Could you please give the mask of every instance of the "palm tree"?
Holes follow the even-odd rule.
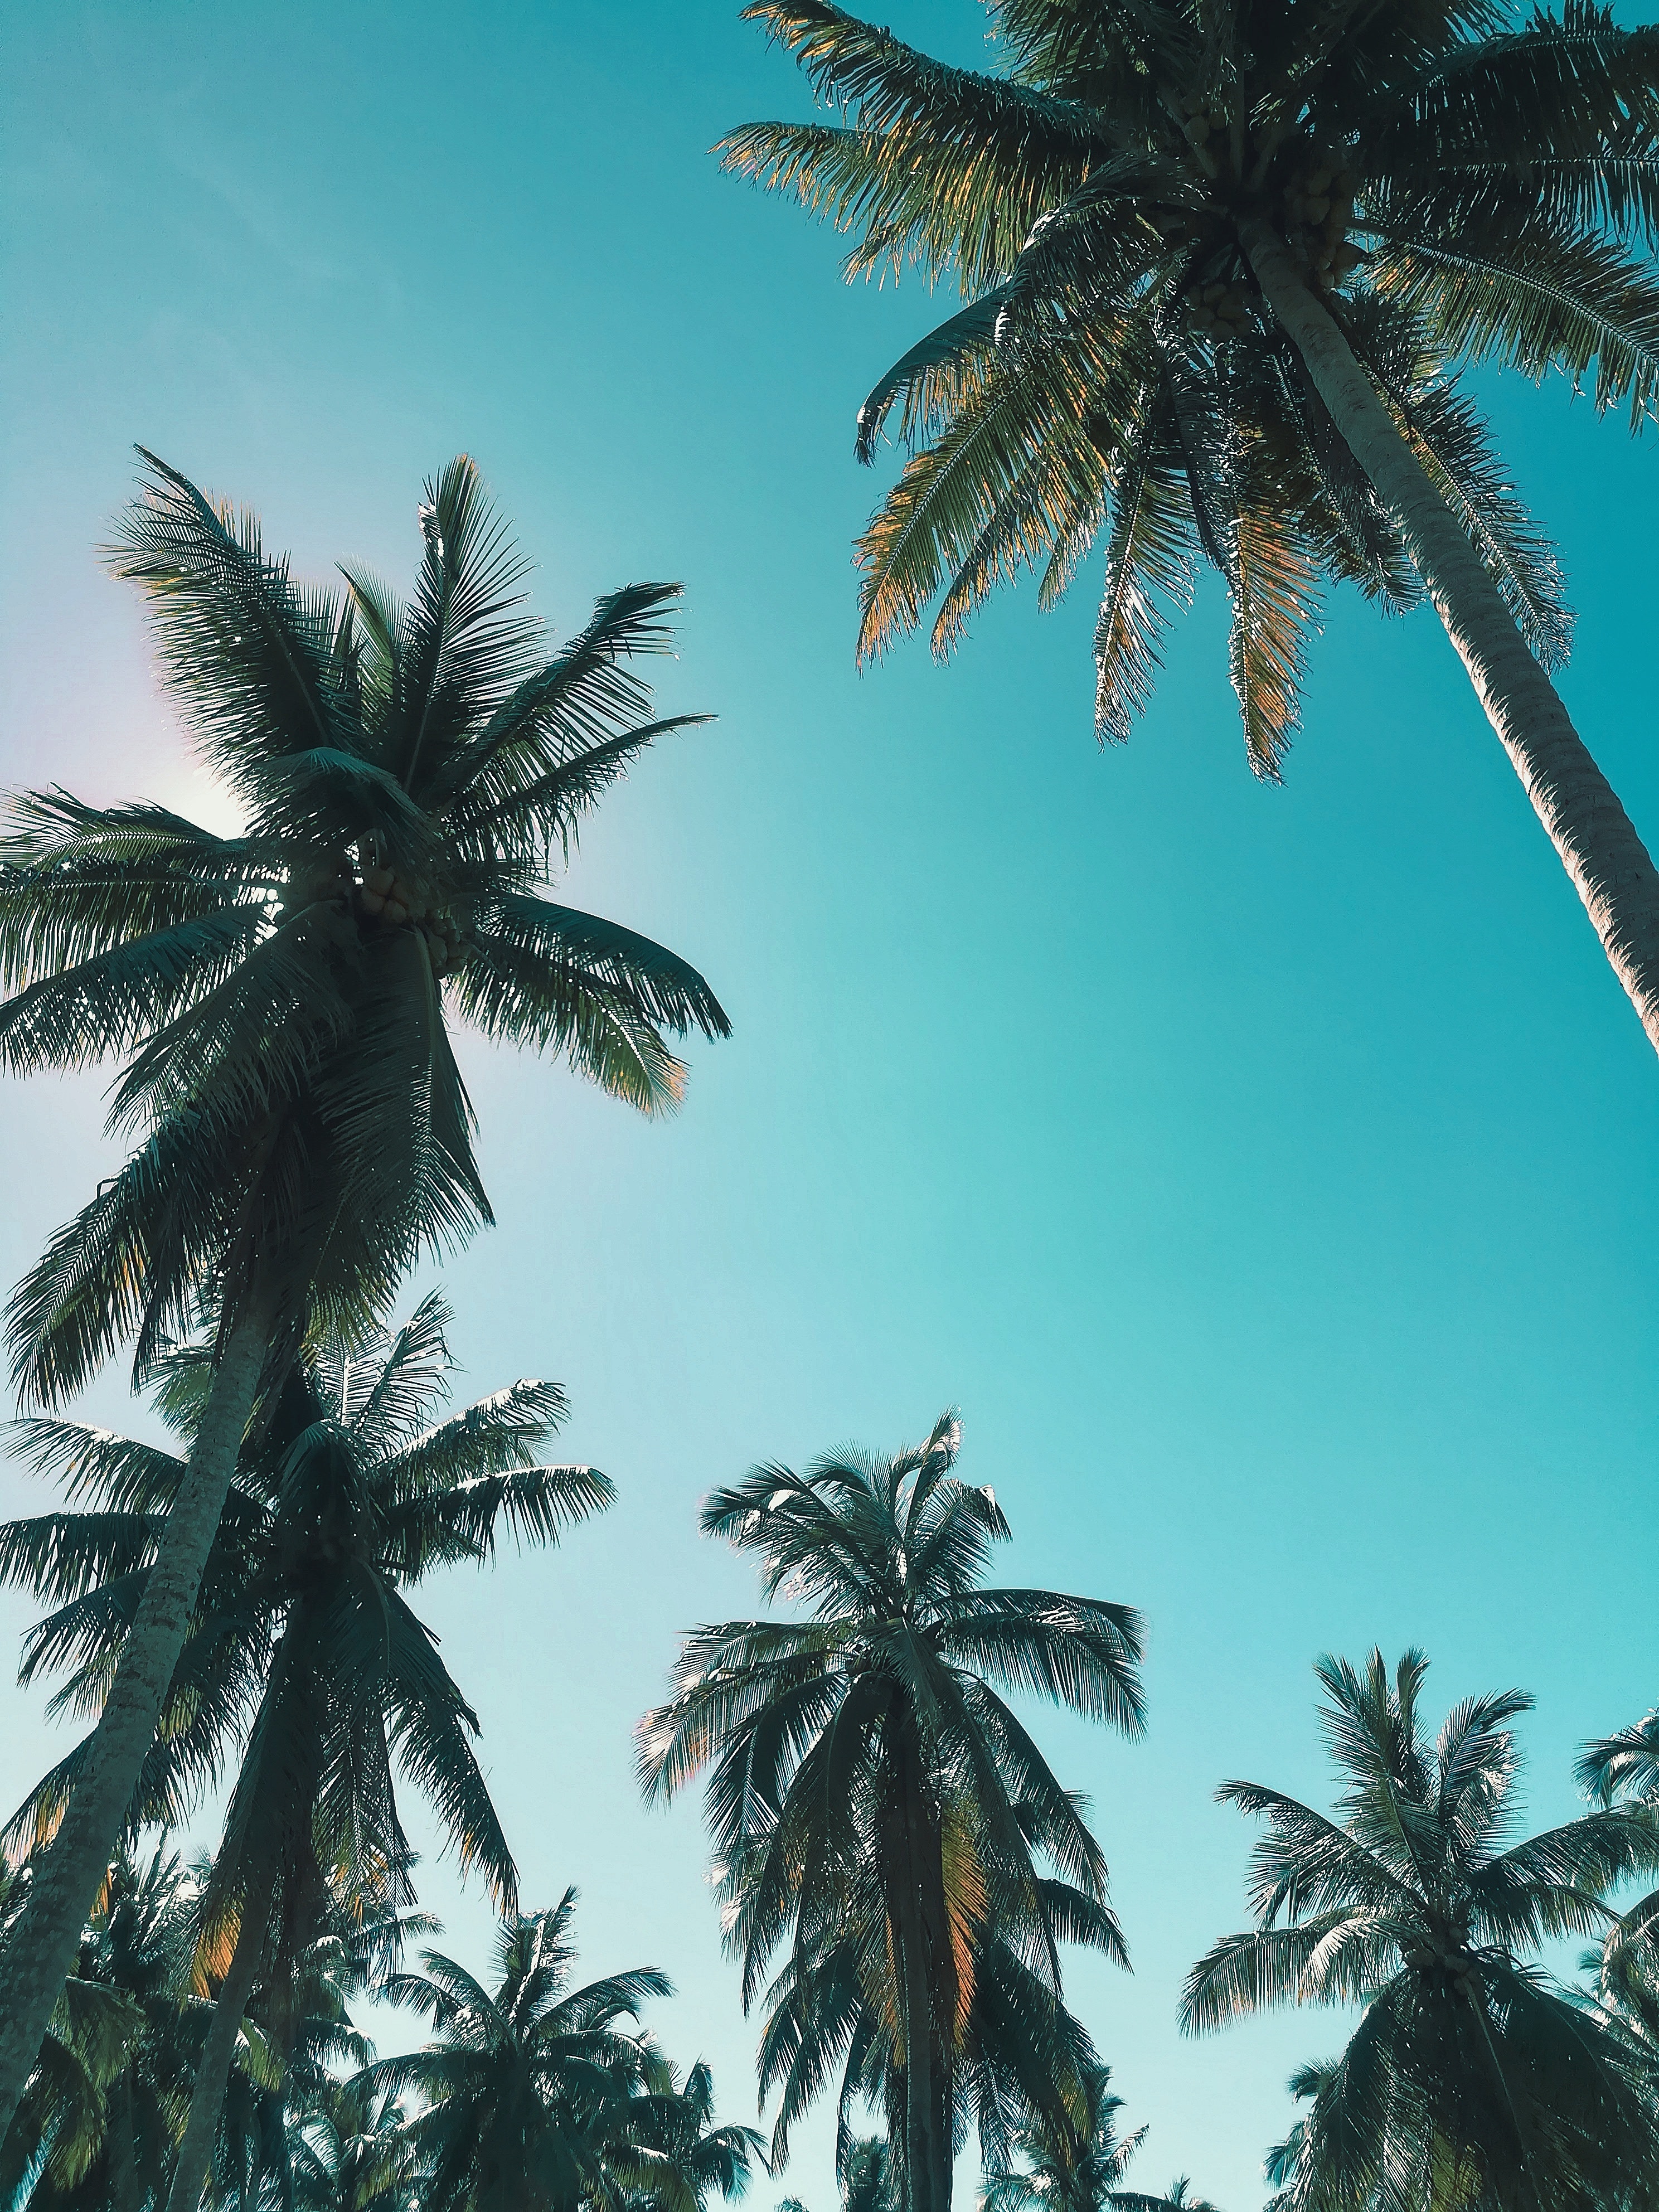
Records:
[[[414,1254],[490,1218],[447,1022],[453,1012],[493,1037],[563,1053],[575,1069],[647,1113],[673,1104],[684,1079],[664,1033],[726,1034],[727,1018],[697,971],[657,944],[545,896],[591,806],[658,736],[701,717],[648,720],[649,694],[629,663],[665,648],[673,585],[632,585],[600,600],[591,622],[556,653],[522,610],[520,562],[464,457],[427,487],[417,589],[405,609],[368,574],[348,572],[343,596],[300,587],[263,549],[256,520],[212,504],[182,476],[146,455],[147,480],[110,556],[148,594],[163,668],[204,757],[243,815],[243,834],[222,838],[151,804],[94,809],[57,790],[15,802],[0,881],[0,1064],[21,1072],[125,1058],[111,1118],[147,1133],[131,1161],[59,1235],[12,1301],[15,1372],[27,1395],[59,1403],[131,1333],[142,1365],[208,1307],[217,1328],[214,1389],[73,1802],[0,1970],[0,2130],[8,2121],[165,1701],[250,1412],[315,1319],[350,1326],[384,1308]]]
[[[450,1310],[434,1291],[398,1333],[319,1344],[288,1376],[269,1420],[245,1446],[158,1734],[130,1812],[134,1820],[180,1820],[240,1743],[243,1748],[221,1850],[206,1884],[198,1976],[216,1984],[216,2008],[172,2184],[173,2212],[194,2212],[249,1995],[263,1972],[270,1990],[296,1990],[295,1964],[322,1930],[340,1887],[377,1907],[408,1901],[407,1852],[392,1784],[396,1765],[427,1796],[465,1868],[480,1870],[503,1910],[517,1903],[514,1863],[468,1741],[478,1723],[404,1595],[437,1567],[492,1556],[501,1528],[537,1544],[610,1503],[612,1486],[592,1468],[537,1466],[533,1455],[566,1412],[558,1386],[527,1379],[431,1425],[453,1364],[445,1337]],[[97,1710],[187,1468],[175,1455],[55,1419],[19,1424],[24,1462],[61,1474],[99,1510],[53,1514],[0,1528],[0,1579],[21,1583],[56,1607],[29,1632],[22,1677],[69,1661],[73,1672],[53,1703]],[[46,1843],[95,1738],[87,1738],[39,1784],[6,1831],[13,1845]],[[177,1362],[168,1378],[167,1411],[189,1434],[207,1395],[207,1360]]]
[[[1015,2131],[1012,2149],[1024,2163],[1018,2169],[1007,2164],[988,2173],[980,2194],[980,2212],[1217,2212],[1206,2201],[1191,2198],[1185,2178],[1177,2179],[1161,2198],[1124,2188],[1127,2169],[1146,2139],[1146,2126],[1121,2139],[1115,2129],[1123,2100],[1109,2090],[1109,2069],[1096,2064],[1082,2071],[1078,2112],[1054,2104],[1032,2112]]]
[[[867,460],[896,403],[915,453],[863,538],[862,652],[876,652],[945,588],[934,642],[943,651],[991,586],[1040,560],[1051,602],[1103,529],[1107,578],[1096,639],[1100,734],[1121,738],[1150,684],[1161,622],[1154,595],[1182,592],[1194,554],[1219,568],[1233,598],[1232,665],[1256,772],[1273,775],[1290,730],[1318,573],[1354,580],[1386,604],[1427,592],[1654,1045],[1659,1048],[1659,874],[1545,672],[1566,641],[1553,579],[1443,367],[1486,358],[1592,380],[1598,408],[1626,398],[1639,420],[1659,395],[1659,283],[1624,243],[1659,213],[1658,32],[1620,29],[1594,0],[1565,0],[1561,16],[1454,7],[1218,0],[996,0],[1007,68],[994,76],[947,67],[823,0],[758,0],[744,12],[794,53],[840,123],[750,125],[724,143],[729,167],[795,196],[854,237],[848,275],[921,267],[961,287],[969,304],[916,343],[875,386],[860,414],[859,453]]]
[[[728,2203],[745,2194],[754,2162],[765,2163],[763,2141],[752,2128],[715,2121],[712,2072],[706,2062],[698,2060],[680,2083],[671,2069],[663,2091],[631,2100],[628,2109],[628,2145],[624,2154],[611,2153],[611,2162],[620,2179],[629,2179],[636,2212],[649,2212],[649,2208],[672,2208],[672,2212],[700,2212],[715,2194]]]
[[[839,2212],[902,2212],[902,2196],[896,2163],[884,2136],[848,2137],[842,2145],[838,2182]],[[808,2212],[801,2199],[792,2197],[781,2200],[775,2212]]]
[[[288,2150],[294,2212],[414,2212],[418,2201],[418,2161],[405,2108],[362,2069],[343,2079],[320,2082],[303,2112],[289,2123]]]
[[[111,1865],[104,1888],[82,1936],[55,2032],[46,2040],[0,2157],[0,2197],[31,2212],[158,2212],[165,2197],[200,2039],[182,2005],[196,1887],[174,1856],[158,1847],[144,1863],[123,1851]]]
[[[636,2124],[660,2129],[663,2115],[649,2102],[673,2094],[672,2073],[650,2039],[631,2027],[645,1998],[672,1994],[671,1984],[656,1968],[636,1968],[573,1989],[570,1932],[576,1893],[573,1887],[552,1910],[504,1923],[496,1949],[497,1984],[489,1992],[457,1962],[433,1950],[422,1954],[424,1972],[392,1977],[386,1994],[428,2016],[437,2034],[421,2051],[379,2062],[367,2077],[377,2094],[417,2096],[422,2108],[408,2128],[419,2157],[422,2212],[575,2212],[578,2204],[614,2212],[637,2201],[646,2161],[634,2156]],[[726,2171],[739,2174],[745,2162],[739,2155]]]
[[[1010,1534],[993,1492],[956,1476],[960,1423],[947,1413],[923,1445],[881,1461],[855,1452],[819,1459],[804,1474],[768,1465],[706,1501],[702,1528],[761,1556],[765,1595],[798,1597],[811,1612],[805,1621],[742,1620],[698,1629],[684,1641],[671,1700],[640,1723],[640,1769],[647,1796],[667,1798],[712,1764],[707,1808],[730,1943],[742,1958],[744,2006],[762,1994],[769,1962],[793,1923],[787,1965],[769,1993],[762,2085],[785,2084],[774,2148],[843,2053],[842,2122],[851,2094],[880,2082],[911,2212],[947,2212],[960,2094],[978,2098],[993,2048],[987,2023],[1042,1993],[1048,2008],[1044,2032],[1060,2039],[1058,1940],[1069,1936],[1122,1957],[1121,1935],[1106,1902],[1106,1866],[1079,1809],[994,1685],[1037,1692],[1133,1735],[1143,1726],[1139,1619],[1127,1607],[1036,1590],[978,1588],[992,1545]]]
[[[1336,1820],[1267,1787],[1229,1781],[1217,1795],[1267,1821],[1253,1855],[1249,1888],[1256,1928],[1224,1939],[1191,1971],[1184,1996],[1183,2026],[1198,2033],[1277,2002],[1358,2005],[1362,2016],[1340,2060],[1302,2078],[1310,2108],[1280,2161],[1293,2212],[1407,2203],[1534,2212],[1640,2197],[1659,2175],[1659,2131],[1624,2040],[1598,2027],[1527,1958],[1545,1939],[1605,1929],[1613,1917],[1603,1899],[1620,1879],[1659,1867],[1659,1829],[1644,1810],[1603,1809],[1512,1843],[1518,1756],[1510,1723],[1533,1703],[1517,1690],[1467,1699],[1452,1710],[1431,1744],[1418,1712],[1426,1660],[1408,1650],[1391,1677],[1376,1650],[1363,1671],[1332,1656],[1318,1662],[1323,1732],[1344,1782]]]

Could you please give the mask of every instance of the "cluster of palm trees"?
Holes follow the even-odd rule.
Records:
[[[556,1538],[612,1495],[597,1469],[542,1463],[564,1395],[527,1379],[446,1417],[447,1310],[436,1295],[389,1327],[410,1268],[491,1220],[449,1024],[548,1052],[647,1115],[681,1098],[678,1038],[728,1033],[715,994],[684,957],[556,896],[585,816],[657,740],[702,718],[653,718],[641,660],[667,648],[674,585],[625,586],[558,648],[526,611],[523,564],[465,457],[425,487],[419,568],[407,603],[361,568],[305,587],[239,514],[150,453],[108,558],[146,597],[161,672],[241,827],[222,836],[149,802],[94,807],[57,787],[10,800],[0,852],[0,1060],[16,1074],[115,1064],[108,1127],[131,1149],[13,1293],[5,1314],[23,1464],[59,1485],[59,1509],[0,1528],[0,1574],[41,1602],[22,1668],[91,1729],[12,1815],[0,1950],[0,2191],[14,2204],[195,2212],[203,2200],[372,2212],[686,2212],[781,2160],[799,2115],[833,2087],[848,2212],[945,2212],[970,2129],[990,2211],[1194,2204],[1128,2191],[1108,2068],[1063,1991],[1066,1945],[1127,1961],[1099,1843],[1018,1712],[1034,1696],[1133,1735],[1145,1725],[1141,1621],[1125,1604],[984,1583],[1006,1523],[992,1491],[962,1480],[955,1415],[898,1455],[763,1468],[706,1504],[705,1529],[756,1555],[775,1613],[694,1632],[638,1748],[647,1796],[705,1780],[717,1891],[775,2112],[771,2143],[716,2122],[708,2069],[677,2073],[638,2019],[666,1984],[650,1968],[572,1988],[571,1899],[531,1914],[471,1743],[477,1721],[410,1600],[434,1569]],[[852,236],[852,274],[917,264],[966,300],[877,381],[858,415],[861,459],[896,426],[910,454],[860,543],[866,653],[923,619],[945,651],[990,590],[1035,562],[1049,604],[1103,538],[1096,725],[1121,739],[1152,685],[1167,610],[1206,561],[1231,598],[1232,673],[1255,772],[1281,774],[1322,581],[1353,584],[1382,609],[1434,605],[1656,1048],[1659,1048],[1659,874],[1550,682],[1571,629],[1554,556],[1517,501],[1459,375],[1485,358],[1570,378],[1643,420],[1659,397],[1659,37],[1583,0],[1514,22],[1491,0],[995,0],[996,69],[951,69],[825,0],[760,0],[746,12],[799,58],[832,118],[748,125],[725,143],[730,167],[793,194]],[[1648,2204],[1659,2191],[1659,1901],[1620,1899],[1659,1873],[1659,1722],[1585,1753],[1589,1812],[1540,1837],[1511,1837],[1519,1692],[1462,1703],[1431,1741],[1419,1713],[1423,1660],[1320,1665],[1340,1798],[1331,1817],[1253,1784],[1222,1792],[1265,1824],[1250,1883],[1255,1922],[1194,1968],[1183,2008],[1194,2033],[1273,2002],[1340,2004],[1358,2016],[1340,2057],[1297,2077],[1304,2113],[1269,2166],[1286,2212],[1554,2212]],[[404,1971],[420,1917],[397,1791],[415,1789],[502,1916],[493,1990],[435,1950]],[[87,1428],[63,1407],[123,1345],[177,1451]],[[434,2033],[414,2057],[375,2061],[349,2011],[368,1996],[416,2008]],[[161,1845],[228,1784],[218,1850],[189,1872]],[[1549,1946],[1578,1940],[1589,1979],[1560,1980]]]

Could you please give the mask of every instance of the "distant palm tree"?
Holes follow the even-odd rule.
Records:
[[[611,2162],[640,2212],[671,2206],[686,2212],[701,2212],[713,2195],[729,2203],[745,2194],[754,2163],[764,2164],[764,2146],[754,2129],[715,2122],[713,2075],[706,2062],[697,2061],[680,2084],[671,2069],[665,2089],[629,2102],[626,2148],[611,2154]]]
[[[1105,586],[1096,635],[1099,733],[1121,738],[1151,685],[1164,598],[1183,596],[1195,557],[1219,570],[1233,599],[1232,666],[1254,768],[1273,776],[1291,731],[1319,574],[1353,580],[1388,606],[1427,592],[1655,1047],[1659,1048],[1659,873],[1545,672],[1565,648],[1565,622],[1554,576],[1445,367],[1487,358],[1592,382],[1597,408],[1626,398],[1639,422],[1659,398],[1659,280],[1626,244],[1659,216],[1658,31],[1620,28],[1594,0],[1566,0],[1561,16],[1505,9],[1181,0],[995,0],[1005,66],[991,76],[947,66],[825,0],[757,0],[744,12],[794,53],[837,121],[752,124],[725,142],[728,167],[796,197],[854,237],[848,275],[920,267],[965,292],[970,303],[914,345],[874,386],[860,413],[858,452],[867,461],[895,405],[915,453],[863,538],[862,651],[876,652],[945,591],[933,641],[944,651],[993,586],[1042,562],[1045,602],[1059,597],[1098,533],[1107,538]]]
[[[1015,2016],[1057,2050],[1066,2038],[1059,1998],[1059,1941],[1070,1937],[1123,1956],[1099,1845],[1020,1722],[992,1686],[1036,1692],[1134,1735],[1143,1725],[1139,1620],[1127,1607],[1037,1590],[979,1588],[992,1545],[1010,1534],[993,1492],[956,1476],[960,1424],[946,1413],[923,1445],[882,1461],[852,1453],[819,1459],[803,1474],[767,1465],[704,1504],[702,1528],[761,1556],[766,1596],[785,1594],[811,1608],[804,1621],[743,1620],[699,1629],[684,1640],[672,1699],[640,1723],[640,1768],[648,1796],[668,1797],[713,1764],[706,1804],[730,1941],[743,1960],[744,2005],[762,1996],[769,1960],[787,1938],[790,1953],[769,1991],[762,2084],[783,2083],[774,2152],[782,2152],[790,2123],[842,2061],[842,2142],[850,2097],[879,2084],[910,2212],[947,2212],[957,2117],[964,2098],[992,2111],[989,2073],[1008,2055]]]
[[[1109,2091],[1109,2069],[1097,2065],[1082,2070],[1075,2112],[1054,2102],[1032,2112],[1016,2130],[1011,2149],[1023,2162],[1019,2167],[1006,2165],[988,2173],[980,2193],[981,2212],[1218,2212],[1207,2201],[1191,2197],[1185,2178],[1177,2179],[1163,2197],[1125,2189],[1125,2174],[1148,2133],[1145,2126],[1120,2139],[1115,2127],[1123,2100]]]
[[[610,1502],[612,1486],[592,1468],[538,1466],[534,1455],[566,1411],[558,1386],[526,1379],[431,1425],[453,1365],[445,1335],[450,1310],[434,1291],[398,1333],[317,1345],[286,1379],[269,1419],[246,1443],[202,1583],[196,1613],[130,1817],[178,1822],[240,1748],[222,1845],[207,1882],[198,1974],[217,1999],[171,2188],[173,2212],[193,2212],[211,2156],[216,2126],[249,1995],[263,1972],[276,1990],[295,1986],[296,1963],[325,1927],[339,1885],[378,1905],[409,1901],[392,1772],[398,1765],[428,1799],[465,1867],[480,1870],[504,1909],[517,1902],[514,1862],[469,1742],[477,1720],[404,1595],[438,1567],[492,1557],[500,1529],[538,1544]],[[186,1476],[186,1462],[163,1451],[59,1419],[19,1424],[20,1456],[60,1475],[98,1510],[55,1513],[0,1528],[0,1575],[56,1606],[27,1638],[23,1679],[69,1660],[74,1669],[53,1703],[95,1712],[162,1540],[168,1509]],[[6,1832],[13,1844],[46,1844],[96,1737],[87,1737],[38,1784]],[[166,1403],[188,1437],[198,1420],[210,1370],[204,1357],[175,1364]]]
[[[289,2123],[288,2154],[294,2212],[414,2212],[419,2203],[417,2153],[409,2131],[406,2109],[365,2070],[319,2085],[301,2114]]]
[[[266,556],[255,519],[210,503],[185,477],[146,454],[147,480],[110,556],[149,595],[163,669],[203,753],[243,818],[241,834],[222,837],[150,804],[94,808],[54,789],[13,802],[0,882],[0,1065],[21,1073],[126,1059],[111,1117],[141,1133],[140,1150],[59,1235],[11,1302],[15,1375],[27,1394],[58,1404],[132,1333],[141,1365],[210,1310],[217,1329],[214,1386],[159,1556],[106,1700],[97,1746],[0,1968],[0,2131],[7,2124],[155,1730],[252,1407],[313,1320],[351,1325],[383,1310],[415,1255],[491,1217],[471,1150],[471,1113],[449,1040],[448,1012],[496,1039],[563,1053],[574,1068],[647,1112],[673,1103],[684,1077],[664,1033],[726,1034],[727,1018],[699,973],[659,945],[544,896],[596,799],[659,734],[701,717],[648,720],[649,692],[628,664],[665,649],[675,585],[639,584],[611,594],[561,652],[523,612],[520,562],[465,456],[426,488],[422,566],[409,607],[359,572],[339,597],[295,585],[286,561]]]
[[[1517,1690],[1464,1700],[1430,1743],[1418,1711],[1425,1659],[1407,1651],[1391,1680],[1378,1651],[1362,1671],[1329,1656],[1318,1662],[1323,1729],[1344,1783],[1337,1821],[1261,1784],[1229,1781],[1217,1795],[1267,1823],[1253,1854],[1249,1888],[1257,1928],[1222,1940],[1193,1970],[1186,1986],[1182,2024],[1200,2032],[1278,2002],[1358,2005],[1362,2016],[1340,2061],[1297,2077],[1310,2109],[1279,2158],[1286,2212],[1354,2212],[1379,2204],[1457,2205],[1475,2212],[1575,2212],[1585,2203],[1639,2202],[1659,2181],[1659,2125],[1624,2038],[1601,2030],[1528,1959],[1545,1939],[1604,1929],[1613,1917],[1604,1897],[1623,1878],[1659,1869],[1659,1828],[1643,1810],[1602,1809],[1520,1842],[1510,1842],[1518,1758],[1510,1723],[1533,1702]]]
[[[848,2137],[842,2142],[838,2177],[839,2212],[902,2212],[902,2190],[897,2165],[884,2136]],[[774,2212],[809,2212],[800,2198],[792,2197],[781,2200]]]
[[[366,2077],[374,2094],[417,2098],[420,2108],[407,2130],[419,2161],[422,2212],[623,2212],[642,2196],[657,2202],[646,2172],[663,2186],[669,2212],[692,2212],[701,2185],[737,2190],[747,2162],[735,2142],[704,2172],[679,2174],[648,2139],[664,2127],[660,2100],[674,2094],[673,2073],[653,2042],[633,2026],[643,1999],[672,1993],[665,1975],[642,1967],[572,1988],[570,1929],[576,1893],[570,1888],[553,1910],[506,1923],[495,1954],[499,1980],[491,1992],[453,1960],[431,1950],[422,1954],[423,1972],[392,1977],[386,1994],[428,2015],[437,2034],[421,2051],[380,2061]]]

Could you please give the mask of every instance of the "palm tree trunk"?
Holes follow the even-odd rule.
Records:
[[[27,1905],[0,1955],[0,2139],[10,2123],[76,1951],[84,1920],[122,1828],[172,1679],[233,1474],[239,1446],[256,1394],[269,1340],[270,1315],[262,1309],[248,1311],[232,1332],[220,1359],[189,1464],[114,1675],[84,1771],[74,1790],[58,1834],[36,1862]]]
[[[1358,464],[1399,526],[1449,636],[1463,661],[1483,708],[1582,899],[1614,972],[1633,1003],[1650,1043],[1659,1051],[1659,872],[1610,786],[1582,741],[1549,678],[1534,657],[1467,534],[1429,479],[1332,316],[1305,281],[1281,237],[1264,216],[1242,221],[1239,237],[1262,289]]]
[[[894,1801],[890,1808],[889,1867],[895,1879],[890,1900],[902,2010],[905,2068],[905,2156],[907,2212],[951,2212],[953,2172],[949,2061],[944,2043],[954,2018],[954,1966],[945,1917],[940,1844],[936,1822],[929,1818],[926,1769],[907,1728],[896,1763]]]
[[[211,2160],[215,2135],[245,2008],[260,1965],[276,1871],[274,1860],[268,1859],[250,1883],[242,1907],[232,1960],[216,1999],[214,2018],[192,2086],[191,2102],[169,2193],[167,2212],[197,2212]]]

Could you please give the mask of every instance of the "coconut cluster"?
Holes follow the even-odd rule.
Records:
[[[1347,235],[1355,218],[1354,191],[1356,179],[1349,170],[1323,162],[1285,186],[1283,201],[1286,239],[1321,285],[1339,284],[1364,257]]]
[[[1479,1980],[1479,1971],[1474,1962],[1464,1954],[1428,1941],[1408,1941],[1401,1945],[1401,1954],[1406,1965],[1413,1971],[1435,1976],[1448,1984],[1455,1994],[1467,1996]]]
[[[402,876],[387,866],[366,869],[355,896],[359,913],[389,927],[414,927],[424,936],[434,974],[441,976],[453,968],[464,950],[464,932],[451,909],[433,903],[430,886],[419,876]]]
[[[1242,283],[1212,283],[1205,285],[1188,296],[1187,317],[1194,328],[1216,337],[1241,335],[1252,327],[1251,295]]]

